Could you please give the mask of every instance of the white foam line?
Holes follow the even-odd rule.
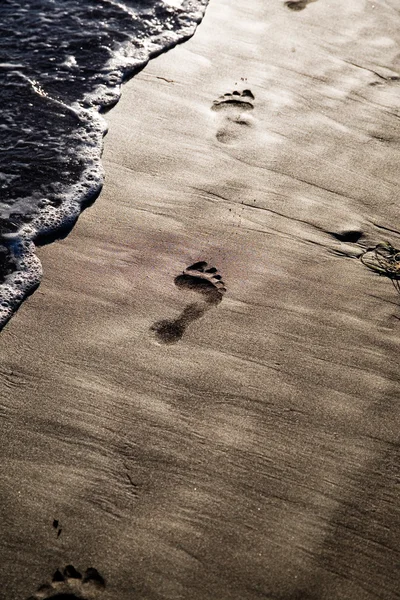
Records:
[[[117,7],[127,14],[128,14],[136,19],[138,18],[137,13],[133,10],[128,7],[121,4],[118,1],[114,0],[103,0],[103,2],[105,2],[109,4]]]

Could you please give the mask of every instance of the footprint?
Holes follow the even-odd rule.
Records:
[[[215,267],[208,267],[207,262],[201,261],[188,267],[182,274],[177,276],[173,281],[178,288],[194,291],[202,295],[202,301],[194,303],[188,304],[177,318],[172,320],[164,320],[154,323],[151,328],[160,342],[170,344],[178,342],[182,337],[186,329],[191,323],[200,318],[210,309],[220,303],[226,290],[221,277]]]
[[[45,600],[49,599],[56,600],[96,600],[101,592],[105,587],[105,581],[95,568],[88,568],[83,576],[71,565],[67,565],[62,572],[58,569],[54,574],[51,583],[40,586],[36,593],[27,600]]]
[[[59,522],[59,520],[55,519],[53,521],[53,527],[57,532],[57,538],[60,537],[60,536],[62,532],[62,528]]]
[[[250,90],[246,89],[241,92],[235,91],[226,94],[215,100],[212,106],[212,110],[220,112],[220,123],[216,135],[218,141],[225,144],[233,143],[244,134],[244,128],[252,126],[252,120],[249,116],[245,114],[254,109],[254,96]]]
[[[305,9],[308,4],[312,2],[315,2],[317,0],[293,0],[285,2],[285,6],[294,11],[299,11]]]

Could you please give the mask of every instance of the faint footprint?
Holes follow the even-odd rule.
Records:
[[[51,583],[40,586],[36,593],[27,600],[94,600],[98,598],[100,593],[105,587],[105,581],[95,568],[88,568],[83,577],[72,565],[67,565],[63,571],[57,570],[54,574]]]
[[[62,532],[62,528],[59,522],[59,520],[55,519],[53,521],[53,528],[56,529],[57,533],[57,538],[60,537],[60,536]]]
[[[233,143],[243,135],[243,129],[252,126],[252,120],[245,113],[254,109],[254,96],[250,90],[247,89],[241,92],[235,91],[226,94],[215,100],[212,106],[212,110],[221,112],[220,124],[216,136],[218,141],[225,144]]]
[[[209,267],[206,262],[202,261],[189,266],[181,275],[177,276],[174,280],[175,285],[180,288],[195,291],[203,296],[203,301],[187,305],[179,316],[173,320],[164,320],[156,322],[152,325],[151,330],[155,332],[156,337],[163,343],[171,344],[179,341],[182,337],[186,329],[190,324],[204,315],[206,311],[217,305],[221,302],[226,289],[221,277],[215,267]]]
[[[315,2],[317,0],[293,0],[285,2],[285,6],[292,10],[297,11],[299,11],[305,9],[308,4],[312,2]]]

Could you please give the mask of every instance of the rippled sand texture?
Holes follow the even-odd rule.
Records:
[[[400,14],[396,1],[301,1],[302,7],[283,2],[212,0],[203,23],[192,40],[155,60],[125,88],[120,105],[108,115],[110,128],[105,147],[106,188],[66,240],[40,250],[45,273],[43,284],[6,327],[1,336],[1,519],[2,597],[26,600],[43,583],[48,599],[56,588],[102,599],[291,600],[365,600],[398,598],[400,517],[399,390],[399,298],[389,280],[370,271],[358,258],[365,248],[387,239],[398,248]],[[75,583],[73,570],[91,575]],[[64,581],[50,582],[57,568]]]

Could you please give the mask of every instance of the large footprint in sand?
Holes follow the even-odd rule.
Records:
[[[219,120],[216,137],[219,142],[225,144],[233,144],[242,138],[246,133],[246,129],[252,126],[252,121],[247,112],[254,110],[254,96],[250,90],[247,89],[241,92],[235,91],[226,94],[215,100],[211,108],[214,111],[218,112]]]
[[[105,587],[105,581],[95,568],[88,568],[83,576],[72,565],[68,565],[63,571],[57,570],[54,574],[51,583],[42,585],[33,596],[27,600],[96,600],[100,598],[102,592]]]
[[[202,295],[202,301],[194,303],[188,304],[177,318],[172,320],[162,320],[153,324],[151,328],[159,341],[166,344],[170,344],[178,342],[182,337],[186,329],[190,324],[204,315],[207,311],[221,302],[226,289],[221,277],[215,267],[209,267],[207,262],[201,261],[189,266],[182,274],[177,276],[174,281],[175,285],[184,290],[192,290]]]

